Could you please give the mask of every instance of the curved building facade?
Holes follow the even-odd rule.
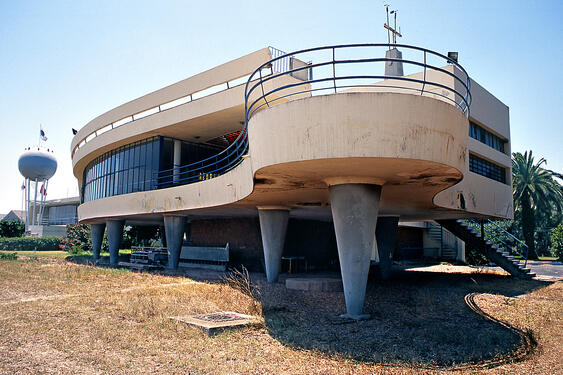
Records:
[[[71,145],[73,170],[81,189],[80,222],[91,224],[95,249],[105,228],[109,234],[111,261],[115,264],[123,225],[164,224],[171,268],[177,267],[187,222],[200,229],[191,235],[201,242],[240,242],[236,259],[242,263],[263,250],[263,262],[269,282],[276,282],[286,239],[293,245],[309,241],[320,247],[314,256],[335,251],[342,274],[348,316],[361,319],[364,292],[371,260],[378,259],[383,269],[389,262],[398,222],[442,220],[464,218],[512,218],[510,136],[508,108],[469,77],[463,67],[440,54],[422,48],[403,45],[362,44],[358,45],[320,47],[286,54],[272,48],[264,48],[124,104],[97,117],[78,131]],[[383,57],[393,49],[402,49],[405,59]],[[242,237],[255,237],[256,248],[245,247]],[[334,236],[336,248],[330,250],[325,238]]]

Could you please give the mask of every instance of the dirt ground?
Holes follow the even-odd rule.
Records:
[[[260,295],[258,301],[242,293],[229,283],[98,268],[70,263],[62,259],[29,259],[14,261],[0,261],[0,373],[13,374],[297,374],[413,374],[418,373],[563,374],[563,282],[512,279],[504,274],[450,269],[448,273],[424,270],[399,271],[389,282],[369,280],[365,309],[373,319],[349,323],[335,317],[344,311],[343,293],[312,293],[286,290],[283,283],[270,285],[259,275],[251,275]],[[169,316],[208,313],[220,310],[235,311],[259,316],[262,322],[255,326],[208,337],[196,329],[170,321]],[[481,316],[467,306],[466,296],[471,294]],[[518,331],[527,334],[528,341],[523,341]]]

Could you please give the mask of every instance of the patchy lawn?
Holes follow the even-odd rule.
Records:
[[[69,254],[64,251],[6,251],[0,250],[0,254],[16,254],[16,256],[24,257],[43,258],[66,258]]]
[[[560,373],[563,354],[563,283],[514,280],[503,275],[418,272],[400,272],[392,281],[384,283],[370,280],[365,309],[374,319],[345,325],[334,316],[344,311],[343,293],[310,293],[286,290],[282,284],[271,285],[264,283],[262,275],[252,275],[261,291],[260,304],[225,283],[201,282],[186,278],[90,267],[53,259],[0,260],[0,373],[127,374],[165,373],[182,374],[355,374],[390,373],[406,374],[442,372],[503,374]],[[218,310],[228,310],[261,316],[263,323],[257,326],[225,333],[209,338],[196,329],[168,320],[169,316],[214,312]],[[465,304],[464,296],[476,292],[474,302],[484,313],[524,330],[530,329],[539,346],[529,355],[512,363],[512,354],[521,352],[520,337],[511,329],[478,315]]]

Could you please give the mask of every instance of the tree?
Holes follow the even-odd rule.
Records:
[[[25,231],[25,227],[23,223],[16,221],[0,220],[0,237],[22,237]]]
[[[534,238],[536,226],[536,219],[539,212],[545,213],[550,212],[554,209],[560,213],[563,209],[563,188],[553,178],[551,173],[541,166],[547,162],[542,157],[536,164],[531,151],[527,151],[523,154],[517,152],[513,154],[512,164],[513,182],[513,196],[516,210],[520,210],[522,233],[529,252],[528,257],[533,260],[538,258],[535,248],[535,243]]]
[[[563,223],[562,223],[552,230],[551,236],[552,248],[552,255],[558,257],[559,260],[563,261]]]

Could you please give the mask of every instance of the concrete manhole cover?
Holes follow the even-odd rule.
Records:
[[[249,315],[232,312],[221,312],[188,316],[184,316],[170,317],[171,320],[197,327],[204,331],[207,335],[212,336],[226,329],[238,328],[256,323],[258,322],[258,318]]]

